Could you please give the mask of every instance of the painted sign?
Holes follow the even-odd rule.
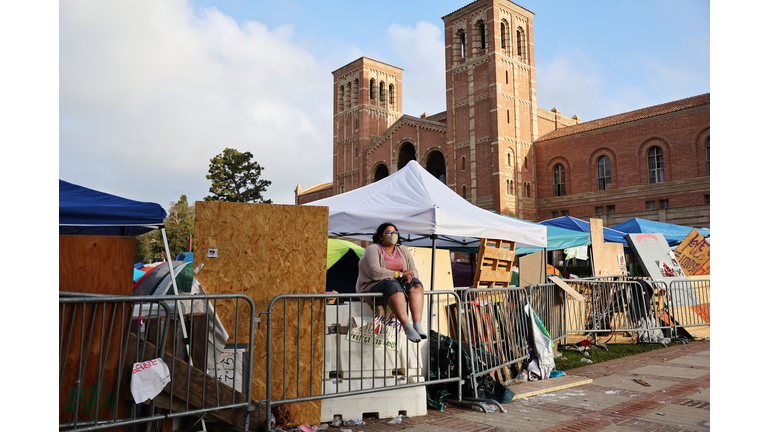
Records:
[[[697,231],[694,228],[685,239],[679,244],[674,253],[684,272],[687,276],[702,275],[710,275],[710,245],[704,237]]]

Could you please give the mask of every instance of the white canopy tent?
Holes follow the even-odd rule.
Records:
[[[390,222],[396,225],[404,244],[412,246],[451,248],[456,247],[477,247],[481,238],[508,240],[516,242],[517,247],[547,248],[547,230],[545,226],[525,222],[505,217],[477,207],[465,200],[414,161],[410,161],[406,166],[389,176],[372,184],[338,195],[306,204],[316,206],[327,206],[329,210],[328,234],[361,239],[370,241],[377,227],[384,222]]]

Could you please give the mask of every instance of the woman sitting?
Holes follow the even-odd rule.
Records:
[[[392,223],[386,222],[379,226],[373,237],[374,244],[367,247],[359,262],[359,271],[356,287],[358,293],[374,292],[383,293],[385,302],[402,325],[407,338],[414,343],[427,338],[427,334],[423,331],[421,324],[423,301],[423,285],[418,279],[418,273],[412,256],[406,247],[402,246],[397,229]],[[413,325],[409,324],[408,313],[409,307],[413,318]],[[381,298],[375,298],[377,304],[381,303]]]

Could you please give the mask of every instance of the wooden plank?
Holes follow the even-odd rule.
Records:
[[[686,276],[703,275],[709,275],[710,251],[710,244],[697,230],[693,229],[679,245],[674,252],[677,260]]]
[[[525,287],[546,282],[546,263],[544,254],[544,250],[543,250],[521,256],[519,260],[520,267],[519,272],[519,286]]]
[[[693,326],[681,327],[686,332],[693,338],[697,340],[708,338],[710,337],[710,325],[704,325],[702,326]]]
[[[196,277],[207,292],[212,294],[243,293],[253,298],[256,314],[267,311],[271,299],[282,294],[318,294],[325,293],[328,213],[328,207],[212,202],[196,202],[195,221],[195,266],[205,264]],[[303,397],[322,393],[324,339],[323,335],[324,305],[322,301],[302,302],[300,314],[297,301],[290,301],[285,309],[280,305],[273,312],[273,367],[272,394],[274,399],[286,398]],[[266,362],[267,326],[265,322],[256,328],[253,376],[253,398],[259,400],[266,398]],[[320,400],[288,405],[296,424],[320,424]],[[235,312],[233,304],[222,304],[218,309],[219,318],[230,335],[235,336]],[[241,316],[237,333],[239,340],[227,342],[246,343],[248,335],[248,319],[242,319],[248,308],[241,303]],[[218,257],[209,257],[208,249],[215,249]],[[311,341],[315,350],[309,350]],[[287,326],[282,325],[285,317]]]
[[[593,271],[595,276],[619,275],[627,275],[626,265],[622,267],[618,257],[624,257],[623,243],[604,242],[602,219],[590,219],[590,232],[592,247],[592,261]]]
[[[189,403],[192,408],[210,407],[230,403],[234,400],[236,404],[247,401],[245,395],[220,382],[214,377],[206,374],[201,370],[188,364],[177,357],[166,351],[163,356],[163,360],[167,365],[172,374],[172,382],[168,383],[162,392],[169,394],[173,386],[173,397]],[[244,424],[245,408],[215,411],[208,414],[231,425],[242,428]],[[127,361],[132,365],[133,359],[137,358],[136,347],[139,340],[136,334],[130,332],[128,340]],[[250,415],[249,430],[257,430],[264,422],[264,417],[259,418],[258,411],[254,410]],[[139,361],[152,360],[156,347],[147,341],[144,355],[138,355]],[[162,403],[168,406],[167,397]],[[175,401],[173,406],[180,407]],[[203,393],[205,393],[205,401],[203,401]]]
[[[78,365],[81,360],[88,359],[80,385],[80,400],[78,410],[78,421],[111,418],[116,413],[118,419],[124,416],[123,394],[115,394],[117,383],[126,381],[118,376],[118,357],[108,357],[102,371],[98,370],[99,346],[116,347],[119,343],[119,332],[114,331],[110,334],[101,334],[101,312],[106,311],[106,326],[115,310],[111,304],[105,307],[92,305],[86,305],[84,315],[81,307],[75,315],[70,305],[60,325],[65,329],[74,328],[70,338],[63,341],[65,345],[69,342],[70,350],[65,353],[67,369],[61,374],[62,381],[59,394],[59,422],[64,423],[73,421],[78,381]],[[71,236],[59,235],[59,291],[123,295],[132,295],[132,271],[135,255],[135,238],[111,236]],[[128,316],[116,314],[115,326],[128,325]],[[84,319],[86,323],[85,339],[81,340],[80,329]],[[100,391],[98,378],[99,372],[103,373]],[[82,358],[79,350],[81,342],[84,348]],[[120,384],[121,393],[125,391],[125,384]],[[93,310],[98,310],[97,316],[92,316]],[[95,323],[94,327],[89,327],[91,322]]]
[[[583,296],[564,282],[563,280],[556,276],[550,276],[549,279],[562,289],[577,301],[582,302],[585,300]]]
[[[549,393],[565,389],[592,383],[593,380],[585,377],[577,376],[561,376],[537,381],[533,381],[520,384],[515,384],[507,386],[515,395],[512,400],[517,400],[541,394]]]

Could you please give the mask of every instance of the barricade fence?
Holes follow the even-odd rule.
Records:
[[[670,301],[670,311],[671,319],[676,329],[683,328],[694,337],[701,333],[709,334],[710,316],[710,279],[698,279],[696,280],[674,280],[669,283],[668,294]]]
[[[447,291],[425,291],[421,321],[422,327],[431,337],[416,344],[408,340],[400,323],[388,307],[374,306],[375,301],[382,303],[383,295],[379,293],[362,293],[284,294],[272,299],[266,312],[267,337],[266,350],[266,398],[258,404],[265,404],[267,414],[278,405],[306,402],[423,386],[450,385],[460,390],[462,367],[441,344],[446,338],[461,344],[462,335],[451,321],[451,306],[459,303],[457,293]],[[411,309],[408,316],[413,320]],[[460,400],[460,392],[455,399]]]
[[[644,280],[626,281],[607,280],[606,278],[598,280],[567,280],[568,284],[584,297],[584,302],[568,299],[566,310],[567,333],[574,336],[573,340],[583,336],[604,347],[601,341],[609,341],[613,338],[618,339],[627,335],[640,343],[659,343],[664,345],[674,337],[674,325],[663,317],[668,315],[669,307],[664,287]]]
[[[251,377],[255,323],[254,303],[247,296],[238,294],[159,296],[117,296],[83,293],[61,292],[59,300],[59,429],[85,431],[140,425],[159,427],[164,419],[195,424],[210,419],[245,429],[264,422],[255,414],[251,399]],[[160,391],[156,380],[145,381],[146,387],[152,387],[151,381],[160,393],[153,397],[148,389],[142,395],[140,386],[144,368],[165,371],[163,364],[167,367],[167,374]],[[228,333],[218,318],[225,311],[229,311],[232,326]],[[229,339],[234,341],[243,340],[240,344],[226,345]],[[250,329],[242,334],[241,327]]]
[[[567,306],[568,296],[565,291],[553,283],[543,283],[528,287],[528,299],[533,309],[538,315],[548,332],[550,337],[554,343],[564,343],[567,335],[566,306]]]

